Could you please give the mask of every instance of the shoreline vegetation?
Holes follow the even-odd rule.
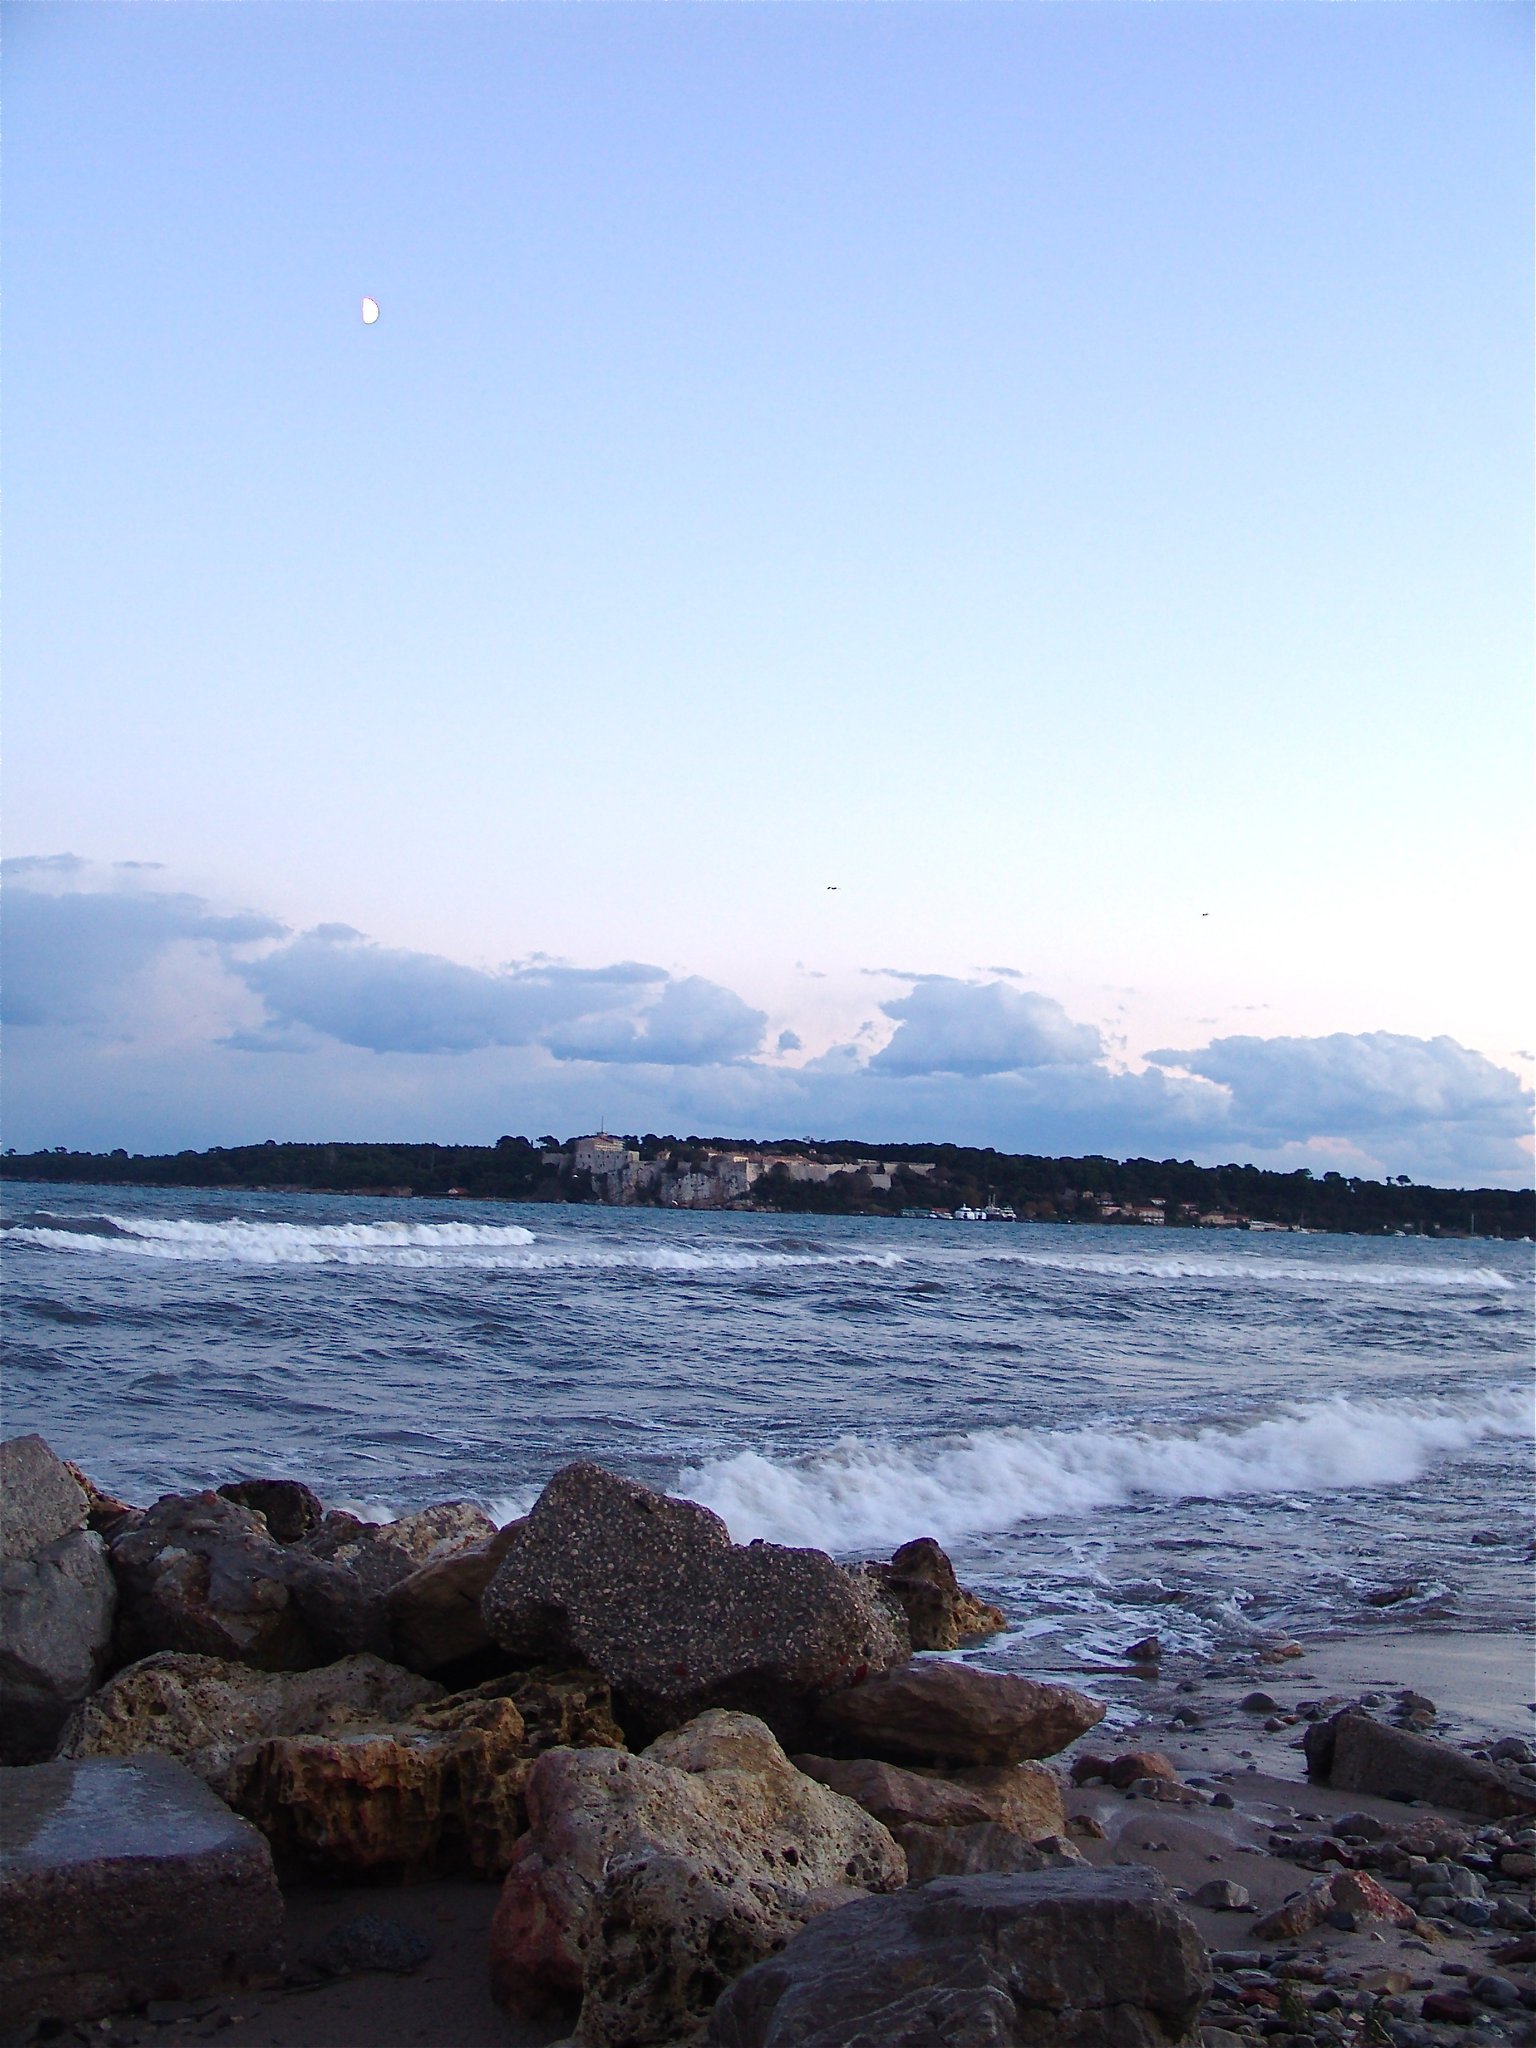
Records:
[[[946,1144],[893,1145],[787,1140],[765,1145],[715,1138],[594,1134],[565,1141],[506,1136],[489,1146],[389,1143],[276,1143],[151,1155],[55,1150],[0,1156],[0,1178],[43,1183],[412,1197],[1038,1223],[1253,1229],[1518,1241],[1536,1236],[1536,1189],[1448,1189],[1302,1169],[1287,1174],[1246,1165],[1198,1166],[1191,1161],[1031,1155]]]

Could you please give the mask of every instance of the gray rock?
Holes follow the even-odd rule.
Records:
[[[780,1953],[741,1976],[719,2000],[704,2039],[713,2048],[1015,2048],[1165,2048],[1192,2042],[1211,1980],[1199,1936],[1154,1872],[1127,1868],[941,1879],[891,1897],[863,1900],[815,1921]]]
[[[184,1769],[165,1758],[45,1763],[0,1773],[0,2027],[18,2028],[45,2017],[64,2022],[90,2018],[154,1999],[192,1999],[271,1979],[283,1911],[266,1842]]]
[[[1471,1758],[1442,1740],[1380,1723],[1359,1709],[1346,1709],[1326,1721],[1317,1722],[1307,1729],[1304,1745],[1309,1776],[1329,1782],[1336,1789],[1430,1803],[1496,1819],[1536,1811],[1536,1786],[1506,1775],[1494,1765]]]
[[[431,1940],[399,1920],[364,1913],[340,1924],[304,1952],[303,1961],[333,1977],[367,1972],[407,1974],[431,1958],[434,1951]]]
[[[163,1649],[210,1656],[269,1670],[304,1669],[361,1651],[387,1652],[387,1624],[382,1603],[351,1573],[298,1547],[275,1543],[261,1514],[211,1492],[196,1496],[163,1496],[130,1530],[112,1540],[110,1555],[120,1594],[116,1639],[116,1659],[129,1663]]]
[[[956,1826],[936,1826],[914,1823],[894,1826],[891,1832],[907,1857],[909,1885],[921,1885],[941,1877],[1027,1872],[1079,1866],[1084,1860],[1063,1836],[1032,1843],[992,1821]]]
[[[49,1758],[71,1710],[99,1684],[111,1646],[117,1591],[101,1537],[80,1528],[45,1546],[35,1557],[10,1559],[0,1566],[0,1764],[26,1764]]]
[[[915,1662],[827,1696],[817,1705],[816,1720],[845,1754],[932,1765],[1000,1765],[1054,1755],[1103,1719],[1105,1708],[1073,1689],[953,1663]]]
[[[760,1714],[786,1741],[803,1736],[809,1697],[887,1668],[908,1655],[906,1630],[870,1586],[844,1571],[822,1552],[760,1543],[737,1547],[720,1517],[695,1503],[674,1499],[588,1464],[575,1464],[554,1475],[510,1545],[482,1600],[482,1614],[493,1640],[524,1661],[581,1661],[598,1670],[624,1697],[647,1730],[674,1727],[716,1704]]]
[[[86,1524],[89,1504],[82,1489],[40,1436],[33,1434],[0,1443],[0,1559],[27,1558]]]

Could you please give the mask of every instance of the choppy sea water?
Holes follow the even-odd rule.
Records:
[[[307,1479],[329,1502],[382,1514],[461,1495],[518,1513],[559,1464],[586,1457],[713,1506],[736,1534],[872,1557],[919,1533],[940,1537],[969,1581],[1002,1602],[1019,1627],[987,1652],[989,1663],[1105,1662],[1151,1631],[1172,1651],[1221,1652],[1276,1636],[1395,1628],[1531,1629],[1533,1256],[1530,1245],[667,1212],[12,1185],[3,1188],[5,1435],[36,1429],[126,1499],[273,1472]],[[1406,1598],[1375,1608],[1366,1595],[1412,1585]]]

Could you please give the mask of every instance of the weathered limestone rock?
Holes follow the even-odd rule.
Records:
[[[86,1524],[88,1509],[86,1496],[40,1435],[28,1435],[0,1443],[0,1557],[6,1560],[31,1556]]]
[[[888,1565],[873,1564],[863,1568],[879,1577],[906,1613],[913,1650],[954,1650],[965,1640],[996,1632],[1005,1626],[1004,1612],[960,1587],[950,1559],[933,1538],[914,1539],[897,1550]]]
[[[462,1663],[491,1648],[493,1642],[480,1610],[483,1596],[522,1524],[515,1521],[484,1543],[423,1565],[391,1587],[386,1598],[394,1653],[410,1668],[429,1673]]]
[[[261,1514],[273,1539],[284,1544],[296,1543],[319,1529],[324,1516],[323,1506],[317,1495],[306,1485],[292,1480],[256,1478],[227,1483],[217,1489],[220,1496]]]
[[[526,1751],[533,1757],[552,1747],[625,1749],[625,1738],[614,1716],[610,1689],[594,1671],[578,1667],[567,1670],[539,1668],[505,1674],[454,1695],[460,1701],[501,1698],[511,1699],[524,1719]]]
[[[599,1750],[550,1749],[535,1765],[527,1787],[529,1831],[515,1853],[492,1927],[492,1988],[497,1999],[527,2017],[567,2014],[581,1996],[587,1969],[602,1986],[590,2029],[609,2025],[596,2012],[621,2013],[634,2041],[676,2038],[643,2028],[680,2024],[679,2013],[660,1999],[663,1978],[698,2022],[722,1982],[718,1960],[711,1961],[712,1928],[736,1968],[780,1942],[809,1910],[808,1896],[835,1897],[839,1888],[890,1889],[905,1882],[905,1861],[886,1830],[861,1809],[795,1771],[761,1720],[716,1709],[657,1741],[641,1757]],[[623,1866],[622,1891],[605,1894],[605,1883]]]
[[[1193,2048],[1198,2015],[1211,1983],[1199,1934],[1153,1871],[1132,1868],[945,1878],[890,1898],[866,1899],[813,1923],[779,1954],[744,1974],[719,2000],[704,2038],[713,2048],[967,2048]]]
[[[973,1768],[948,1775],[911,1771],[871,1759],[841,1760],[799,1754],[792,1759],[798,1769],[859,1804],[893,1831],[909,1824],[930,1827],[965,1827],[985,1823],[998,1824],[1025,1841],[1066,1834],[1067,1824],[1060,1784],[1051,1770],[1037,1763]]]
[[[1417,1799],[1494,1819],[1536,1813],[1536,1784],[1520,1777],[1516,1768],[1504,1769],[1469,1757],[1442,1740],[1382,1724],[1360,1709],[1347,1709],[1325,1722],[1313,1723],[1304,1736],[1309,1775],[1342,1790],[1370,1793],[1390,1798]]]
[[[271,1737],[382,1729],[401,1720],[419,1707],[444,1697],[441,1686],[365,1653],[300,1673],[269,1673],[221,1659],[162,1651],[125,1669],[75,1711],[59,1749],[69,1758],[118,1757],[154,1752],[176,1758],[222,1796],[235,1755],[247,1745]]]
[[[99,1683],[111,1647],[116,1589],[101,1536],[83,1528],[47,1544],[36,1556],[9,1559],[0,1565],[0,1762],[14,1764],[42,1761],[50,1756],[72,1708]]]
[[[981,1671],[962,1664],[915,1662],[823,1698],[816,1709],[816,1726],[836,1739],[836,1746],[845,1754],[938,1765],[990,1765],[1014,1763],[1055,1754],[1103,1718],[1105,1708],[1069,1687],[1039,1683],[1013,1675]]]
[[[1397,1926],[1410,1926],[1416,1918],[1415,1909],[1395,1897],[1374,1879],[1362,1872],[1346,1871],[1315,1879],[1304,1891],[1255,1923],[1250,1933],[1255,1941],[1289,1939],[1321,1925],[1331,1912],[1348,1911],[1363,1919],[1378,1919]]]
[[[1025,1872],[1081,1866],[1084,1860],[1062,1833],[1034,1844],[993,1821],[959,1826],[934,1826],[911,1823],[894,1828],[893,1833],[908,1859],[909,1885],[922,1885],[938,1877]]]
[[[162,1649],[224,1658],[269,1670],[309,1668],[353,1652],[386,1647],[381,1629],[371,1633],[365,1597],[356,1580],[336,1566],[274,1542],[261,1515],[210,1492],[194,1496],[166,1496],[149,1509],[135,1526],[113,1540],[109,1553],[120,1591],[116,1646],[119,1661],[131,1662]]]
[[[45,2016],[64,2022],[94,2017],[152,1999],[188,1999],[230,1991],[273,1974],[273,1947],[281,1931],[283,1911],[266,1842],[185,1770],[166,1758],[51,1763],[4,1772],[0,1785],[0,2028],[19,2028]]]
[[[639,1721],[654,1729],[673,1727],[714,1704],[757,1712],[791,1739],[802,1731],[808,1698],[887,1668],[907,1655],[906,1631],[872,1587],[847,1574],[823,1553],[759,1543],[735,1546],[722,1519],[699,1505],[666,1496],[585,1463],[557,1472],[510,1545],[482,1601],[489,1633],[510,1653],[529,1659],[565,1658],[589,1663],[622,1692]]]
[[[585,1958],[580,2019],[574,2037],[580,2048],[671,2048],[696,2039],[721,1992],[742,1971],[778,1949],[813,1918],[868,1895],[849,1885],[798,1890],[756,1878],[746,1884],[723,1882],[719,1873],[697,1858],[651,1851],[613,1859],[598,1896],[597,1931]]]
[[[448,1699],[421,1706],[403,1723],[387,1731],[274,1737],[245,1746],[232,1760],[225,1779],[230,1804],[260,1827],[284,1873],[363,1879],[408,1879],[461,1872],[500,1877],[526,1824],[523,1794],[532,1761],[525,1755],[523,1719],[510,1699]]]

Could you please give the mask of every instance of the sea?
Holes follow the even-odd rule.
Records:
[[[738,1539],[818,1546],[845,1560],[880,1557],[920,1534],[945,1544],[965,1581],[1006,1607],[1011,1627],[983,1651],[996,1668],[1107,1668],[1150,1633],[1172,1654],[1217,1658],[1293,1635],[1316,1640],[1375,1628],[1531,1632],[1534,1249],[1529,1243],[670,1211],[11,1184],[0,1190],[5,1436],[34,1431],[131,1503],[258,1474],[303,1478],[330,1504],[380,1519],[449,1497],[479,1500],[503,1521],[525,1511],[557,1467],[584,1458],[712,1507]]]

